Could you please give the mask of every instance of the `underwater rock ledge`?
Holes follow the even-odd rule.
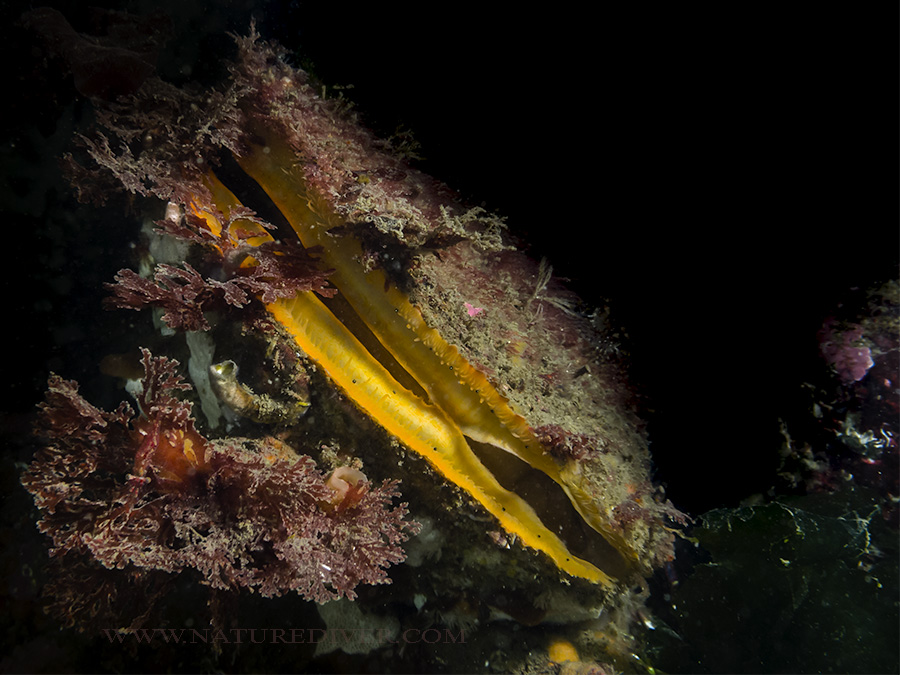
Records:
[[[309,392],[293,420],[233,419],[232,426],[257,440],[243,444],[241,453],[263,453],[255,461],[281,467],[310,454],[335,475],[361,470],[385,483],[370,499],[382,506],[396,496],[397,479],[412,518],[427,524],[408,544],[418,573],[391,600],[409,605],[414,594],[430,597],[435,619],[449,626],[510,618],[524,624],[598,622],[578,640],[591,656],[629,651],[628,627],[639,615],[645,578],[673,557],[673,526],[684,519],[652,482],[646,436],[631,408],[631,390],[622,377],[613,341],[552,274],[551,267],[520,252],[500,217],[460,203],[450,188],[416,170],[403,156],[396,139],[378,140],[338,100],[321,98],[319,87],[253,32],[241,39],[230,80],[214,90],[179,89],[151,76],[134,92],[110,102],[95,99],[97,126],[80,137],[81,146],[65,159],[81,198],[102,201],[113,179],[131,193],[160,199],[168,205],[156,231],[193,245],[188,259],[148,260],[149,275],[122,270],[110,287],[112,307],[161,311],[166,331],[208,331],[224,363],[238,364],[274,400],[298,401],[297,372]],[[144,436],[127,481],[165,496],[184,490],[194,500],[215,485],[204,447],[227,448],[231,430],[203,429],[207,442],[186,422],[190,410],[168,403],[178,413]],[[232,572],[204,580],[215,588],[253,587],[245,580],[258,556],[288,560],[261,528],[257,540],[231,557]],[[405,505],[386,512],[382,558],[359,581],[381,584],[383,563],[399,563]],[[156,540],[151,570],[181,570],[175,550]],[[324,487],[307,489],[318,522],[336,512]],[[132,434],[151,413],[142,406],[136,422],[120,411],[105,414]],[[128,566],[121,557],[101,556],[87,543],[78,550],[108,568]],[[352,593],[353,583],[302,595],[318,601]],[[175,530],[197,518],[199,506],[169,512]],[[281,533],[286,521],[276,510],[267,509],[258,521]],[[29,470],[31,490],[40,497],[42,468],[40,456]],[[80,490],[52,465],[60,495]],[[261,583],[268,594],[300,588],[272,579]],[[131,518],[130,511],[101,511],[105,518]],[[85,418],[100,426],[113,422],[97,412]],[[274,460],[260,448],[288,447]],[[58,501],[38,500],[51,516]],[[182,433],[161,452],[167,432]],[[340,487],[352,500],[359,483]],[[70,392],[80,411],[89,405]]]

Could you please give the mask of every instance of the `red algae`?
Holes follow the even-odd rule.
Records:
[[[405,559],[400,544],[419,527],[406,519],[406,504],[390,507],[397,494],[397,481],[357,487],[332,509],[333,491],[310,457],[265,454],[265,443],[248,439],[206,440],[195,429],[189,405],[173,394],[190,388],[176,373],[177,362],[163,357],[154,358],[145,349],[143,389],[137,400],[142,412],[137,416],[125,402],[113,414],[97,409],[79,395],[76,383],[52,375],[46,401],[41,406],[40,428],[46,442],[24,474],[23,484],[33,495],[42,516],[38,527],[54,540],[53,556],[70,558],[87,576],[98,562],[103,568],[124,570],[137,582],[150,581],[153,572],[174,573],[193,568],[212,589],[252,588],[268,598],[293,591],[317,603],[341,597],[354,598],[356,585],[391,583],[384,569]],[[92,617],[74,615],[83,604],[75,598],[63,618],[68,621],[87,621]],[[76,594],[81,585],[75,585],[67,592]]]

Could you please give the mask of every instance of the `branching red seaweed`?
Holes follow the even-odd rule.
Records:
[[[405,559],[401,544],[419,525],[406,519],[407,505],[391,506],[398,494],[396,480],[374,487],[363,481],[348,508],[332,509],[334,492],[309,456],[290,459],[261,451],[263,442],[244,439],[206,440],[195,430],[190,405],[175,394],[190,388],[176,372],[177,362],[142,351],[145,374],[137,415],[125,402],[112,414],[92,406],[78,392],[77,384],[52,374],[45,402],[41,405],[39,427],[46,442],[21,478],[41,513],[39,528],[53,539],[53,557],[73,556],[84,576],[98,564],[134,578],[194,569],[212,589],[250,588],[269,598],[293,591],[317,603],[342,597],[354,599],[356,585],[389,583],[386,568]],[[71,613],[93,606],[83,598],[69,607],[56,603],[71,623]]]
[[[183,269],[163,264],[157,266],[152,280],[143,277],[130,269],[122,269],[115,275],[115,283],[106,285],[113,293],[103,302],[107,307],[139,310],[149,306],[159,307],[165,310],[162,319],[170,328],[189,331],[208,330],[210,325],[204,315],[205,310],[212,309],[211,305],[218,295],[214,286],[206,281],[193,267],[186,263]],[[227,294],[223,298],[241,307],[247,296]]]
[[[224,281],[204,277],[188,263],[181,268],[166,264],[157,265],[152,279],[144,278],[128,268],[117,272],[114,283],[106,285],[113,293],[105,302],[107,307],[139,310],[151,306],[165,309],[162,319],[170,328],[188,331],[207,330],[211,327],[203,312],[230,306],[242,308],[256,296],[265,304],[311,290],[328,297],[336,292],[327,282],[329,271],[318,268],[314,249],[306,249],[294,241],[267,241],[253,247],[242,238],[236,244],[226,235],[216,236],[200,227],[201,220],[188,217],[185,225],[168,220],[159,222],[165,224],[166,232],[187,240],[214,245],[222,254],[222,268],[231,277]],[[248,258],[252,258],[253,264],[241,265]]]

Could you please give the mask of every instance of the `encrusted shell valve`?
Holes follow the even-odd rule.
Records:
[[[284,392],[285,400],[278,400],[267,394],[257,394],[247,385],[238,380],[238,367],[234,361],[227,360],[210,366],[209,371],[211,384],[218,398],[237,414],[252,421],[263,424],[291,425],[304,414],[309,406],[308,396],[305,388],[302,393],[289,389]]]

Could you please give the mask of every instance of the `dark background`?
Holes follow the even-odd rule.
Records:
[[[670,6],[599,9],[564,3],[485,11],[483,3],[233,3],[164,5],[176,24],[161,70],[165,77],[218,78],[232,45],[223,31],[245,32],[253,14],[262,35],[285,43],[296,65],[310,65],[324,82],[355,87],[346,91],[370,125],[386,136],[400,126],[411,129],[423,147],[421,167],[459,190],[467,199],[507,216],[509,226],[590,304],[611,304],[615,320],[626,329],[633,378],[642,395],[658,477],[677,506],[693,514],[765,491],[773,484],[779,442],[778,419],[806,413],[800,386],[821,374],[815,333],[846,291],[896,277],[898,253],[896,19],[895,15],[827,10],[803,13],[777,6],[709,11]],[[28,3],[3,4],[7,120],[3,130],[4,227],[7,249],[3,293],[8,343],[3,428],[6,441],[20,442],[50,369],[90,387],[105,338],[127,329],[132,313],[99,310],[103,282],[131,261],[121,259],[135,230],[110,228],[114,215],[101,211],[86,225],[56,173],[54,142],[67,135],[66,113],[82,120],[88,114],[63,71],[47,70],[43,52],[15,22]],[[83,3],[55,3],[76,27],[84,17]]]

